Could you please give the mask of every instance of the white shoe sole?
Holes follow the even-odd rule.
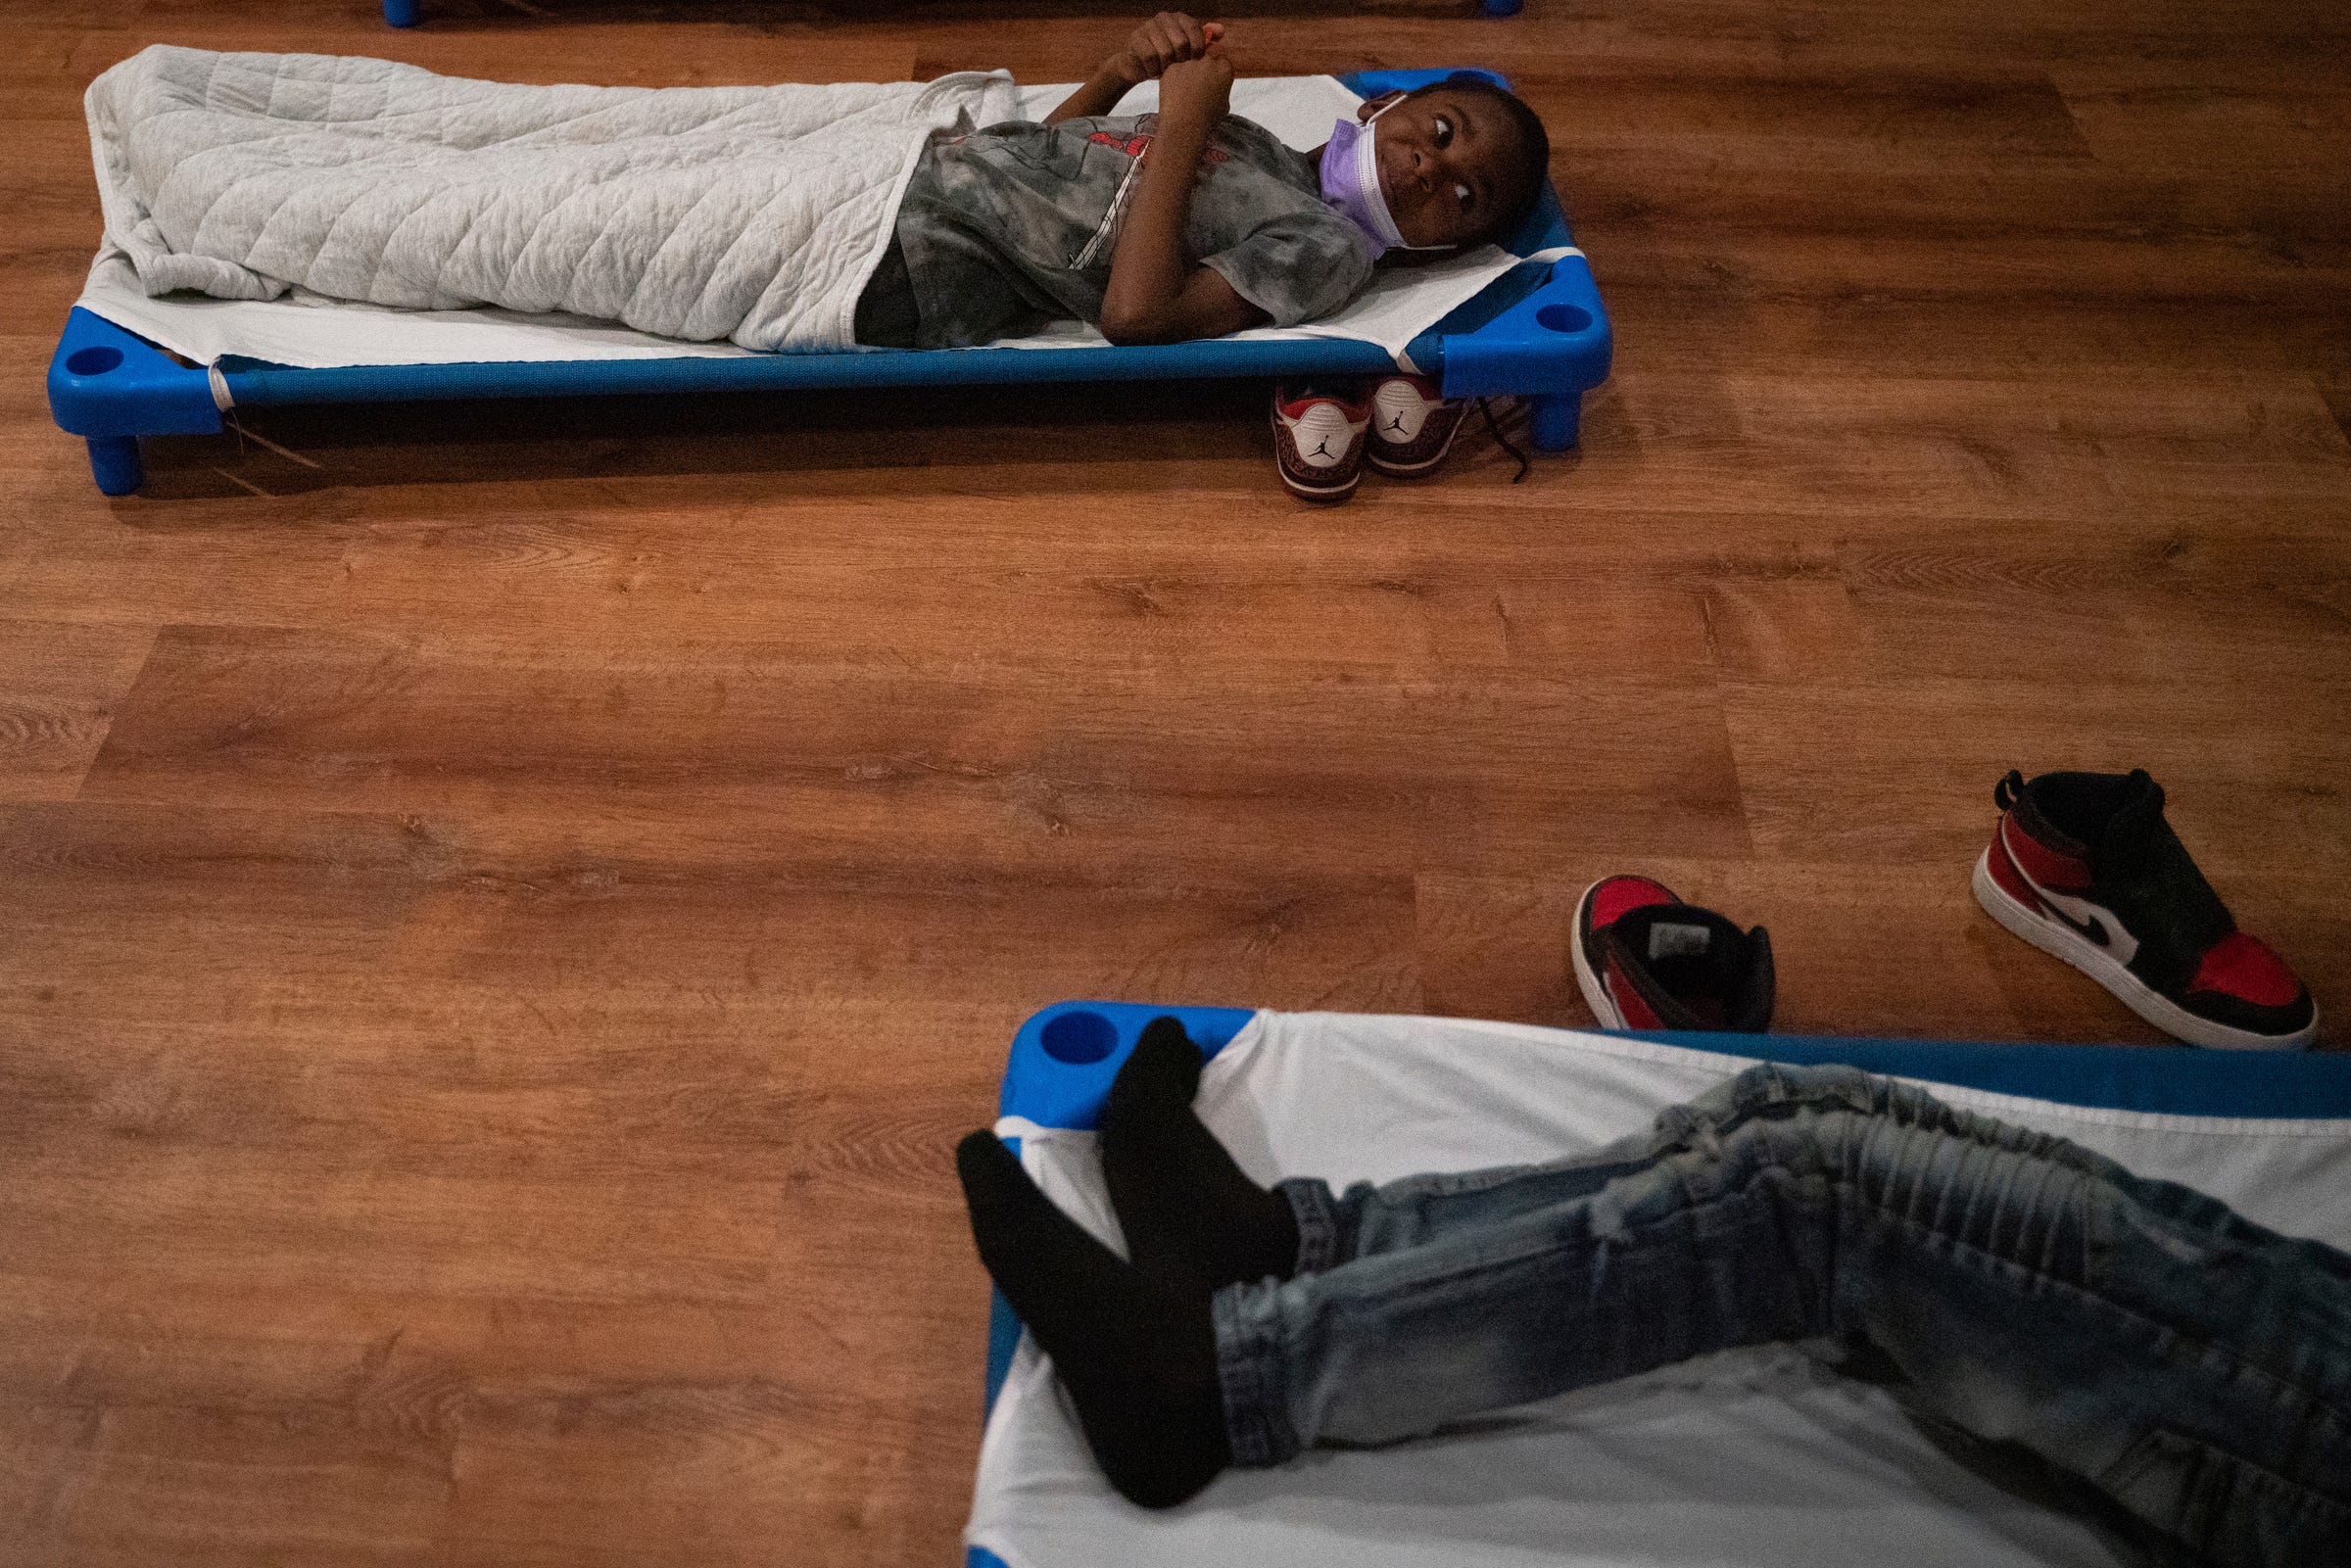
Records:
[[[2309,1047],[2317,1037],[2317,1013],[2306,1027],[2290,1035],[2265,1035],[2237,1029],[2193,1015],[2153,990],[2098,945],[2045,918],[2003,889],[1991,874],[1989,846],[1976,863],[1971,884],[1979,904],[2004,928],[2032,945],[2087,974],[2150,1024],[2187,1043],[2209,1048],[2240,1050],[2300,1050]]]
[[[1620,1030],[1627,1027],[1621,1011],[1615,1006],[1604,983],[1589,966],[1581,940],[1587,909],[1600,881],[1596,881],[1585,889],[1576,907],[1570,933],[1570,954],[1572,971],[1581,994],[1603,1028]]]
[[[1305,499],[1319,501],[1340,500],[1350,496],[1359,488],[1360,474],[1335,485],[1327,487],[1311,487],[1293,478],[1285,467],[1277,470],[1284,486],[1291,494]]]

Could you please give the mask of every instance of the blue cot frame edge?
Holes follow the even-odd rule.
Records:
[[[181,364],[144,338],[77,306],[71,312],[47,372],[47,392],[54,419],[61,428],[87,440],[94,478],[102,494],[120,497],[136,491],[144,479],[138,440],[143,435],[218,433],[223,425],[207,370]]]
[[[146,435],[216,433],[220,407],[344,403],[1106,380],[1376,374],[1393,366],[1379,346],[1355,340],[1246,342],[1219,340],[1160,346],[1032,350],[1012,349],[569,361],[520,361],[300,368],[230,357],[209,371],[179,364],[149,341],[76,306],[70,315],[49,374],[52,408],[60,427],[87,438],[94,478],[106,496],[133,494],[143,479],[137,440]],[[1448,397],[1512,395],[1530,402],[1533,440],[1540,450],[1559,451],[1577,444],[1583,394],[1607,379],[1613,336],[1588,262],[1572,254],[1515,268],[1409,346],[1414,362],[1438,374]],[[1536,211],[1511,244],[1519,255],[1573,248],[1567,218],[1548,181]],[[1454,71],[1362,71],[1338,79],[1363,96],[1438,82]],[[82,372],[63,368],[82,350],[114,350],[81,359]],[[1495,71],[1468,71],[1508,86]]]
[[[2272,1117],[2351,1117],[2351,1053],[2245,1053],[2134,1046],[2061,1045],[1660,1031],[1621,1031],[1633,1038],[1790,1064],[1841,1063],[1869,1070],[2071,1104],[2171,1114]],[[1017,1116],[1040,1126],[1090,1128],[1112,1078],[1150,1020],[1175,1016],[1210,1057],[1240,1033],[1255,1010],[1066,1000],[1043,1008],[1025,1021],[1013,1038],[999,1099],[999,1116]],[[1022,1327],[999,1293],[991,1292],[984,1413],[992,1411],[1018,1347]],[[1006,1568],[999,1556],[969,1545],[965,1568]]]

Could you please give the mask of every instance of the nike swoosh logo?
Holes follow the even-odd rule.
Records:
[[[2044,901],[2043,912],[2096,945],[2106,947],[2110,945],[2108,935],[2103,923],[2093,917],[2084,921],[2077,921]]]
[[[2109,950],[2118,961],[2127,964],[2135,957],[2138,944],[2109,909],[2080,898],[2043,887],[2025,871],[2021,858],[2015,855],[2008,842],[2009,821],[2003,818],[2001,829],[2003,853],[2041,905],[2042,912],[2087,940]]]

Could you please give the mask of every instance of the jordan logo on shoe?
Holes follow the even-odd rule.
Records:
[[[1404,427],[1403,415],[1399,413],[1392,418],[1390,425],[1385,428],[1390,431],[1402,432]]]
[[[1333,455],[1328,451],[1327,443],[1328,439],[1326,435],[1319,440],[1318,446],[1313,452],[1306,454],[1310,456],[1319,456],[1328,457]]]

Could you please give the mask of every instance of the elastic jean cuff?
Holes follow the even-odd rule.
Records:
[[[1299,1238],[1298,1251],[1293,1275],[1325,1272],[1340,1261],[1340,1228],[1329,1187],[1319,1179],[1291,1178],[1278,1182],[1273,1190],[1290,1204]]]
[[[1279,1314],[1274,1301],[1281,1287],[1270,1284],[1225,1286],[1212,1298],[1212,1315],[1227,1444],[1234,1466],[1260,1468],[1281,1464],[1301,1450],[1280,1401]]]

